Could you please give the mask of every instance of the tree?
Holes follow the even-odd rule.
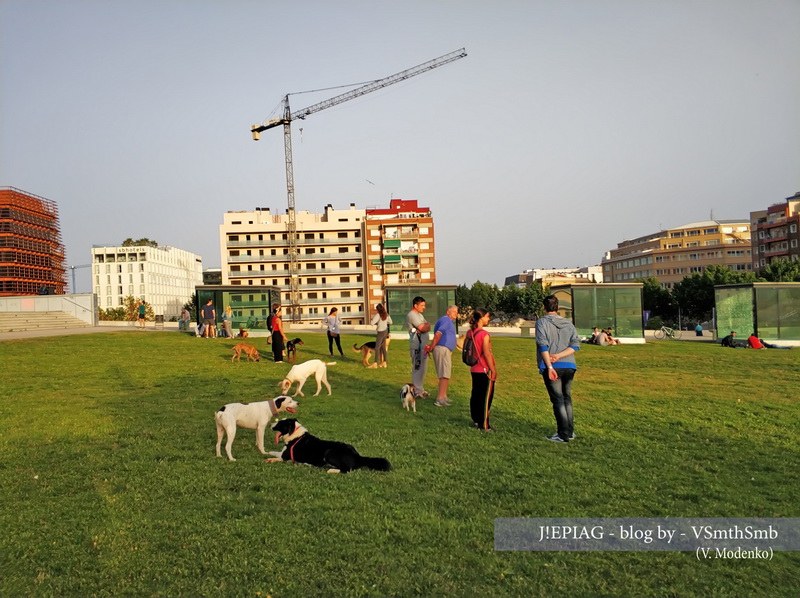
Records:
[[[548,294],[549,286],[543,287],[541,281],[534,281],[522,289],[519,298],[519,312],[522,317],[526,319],[534,319],[543,314],[543,299]]]
[[[763,272],[763,278],[769,282],[800,282],[800,262],[781,258],[773,261],[767,265]]]
[[[130,295],[123,298],[123,307],[125,311],[125,320],[134,321],[138,320],[138,305],[140,300]],[[155,321],[155,316],[151,305],[145,302],[145,321]]]
[[[471,300],[473,309],[481,307],[493,313],[497,309],[499,296],[499,291],[496,285],[490,285],[476,280],[471,289]]]
[[[125,247],[136,246],[141,246],[158,247],[158,242],[154,241],[147,238],[143,238],[136,240],[128,238],[123,241],[121,246]]]
[[[662,319],[669,320],[673,319],[677,312],[672,296],[668,290],[662,287],[657,278],[653,277],[648,277],[637,280],[643,284],[642,297],[642,309],[651,311],[651,318],[657,316]]]

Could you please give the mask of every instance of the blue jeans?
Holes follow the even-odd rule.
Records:
[[[550,380],[546,369],[542,376],[551,401],[557,425],[558,436],[564,440],[568,440],[574,433],[573,415],[571,391],[571,387],[575,371],[574,369],[555,369],[558,375],[558,379],[554,381]]]

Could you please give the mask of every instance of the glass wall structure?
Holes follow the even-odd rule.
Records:
[[[615,337],[644,338],[642,303],[642,283],[608,283],[606,284],[583,284],[552,286],[549,291],[559,299],[559,314],[573,322],[580,337],[590,336],[594,327],[605,328],[612,327]]]
[[[420,296],[426,300],[425,318],[432,326],[445,313],[447,306],[455,304],[456,285],[397,285],[397,286],[384,286],[384,295],[386,299],[386,308],[393,322],[391,329],[392,333],[402,332],[406,333],[406,317],[412,306],[413,297]],[[374,311],[374,305],[369,305],[370,312]]]
[[[755,331],[758,336],[767,340],[800,340],[800,283],[752,283],[743,285],[728,285],[715,287],[715,294],[717,325],[717,336],[722,337],[734,329],[741,337]]]
[[[266,317],[270,312],[272,303],[280,303],[280,288],[275,286],[235,286],[209,285],[196,287],[196,298],[197,312],[195,316],[195,321],[200,322],[200,308],[212,299],[217,318],[217,324],[222,321],[222,314],[227,306],[231,305],[233,318],[232,325],[234,333],[240,328],[262,330],[266,330]]]

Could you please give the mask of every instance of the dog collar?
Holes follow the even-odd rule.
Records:
[[[275,399],[268,401],[269,407],[272,414],[272,416],[277,416],[279,412],[278,411],[275,404]]]

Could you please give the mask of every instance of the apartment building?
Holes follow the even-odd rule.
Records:
[[[352,204],[345,210],[336,210],[329,203],[321,215],[299,210],[295,215],[296,238],[298,253],[298,314],[291,314],[290,247],[288,234],[289,214],[272,214],[268,208],[257,208],[253,211],[227,212],[219,229],[223,285],[244,286],[279,286],[282,290],[281,297],[286,319],[308,322],[321,321],[332,307],[337,307],[344,324],[363,324],[367,316],[365,309],[363,231],[365,211]]]
[[[419,206],[416,200],[391,199],[388,209],[367,209],[364,227],[366,296],[369,302],[367,309],[372,309],[376,303],[385,302],[384,286],[403,284],[415,285],[436,283],[434,228],[433,218],[430,208]]]
[[[66,285],[65,270],[65,250],[61,240],[58,210],[55,202],[12,187],[2,187],[0,191],[0,296],[34,295],[41,294],[64,294]]]
[[[702,273],[708,265],[725,265],[736,271],[752,270],[750,222],[743,220],[709,220],[687,224],[676,228],[664,230],[620,243],[617,248],[607,252],[602,261],[604,281],[609,282],[625,282],[652,276],[658,279],[662,287],[670,288],[685,277],[695,273]]]
[[[164,315],[166,320],[179,316],[182,306],[190,300],[195,291],[195,286],[203,284],[201,256],[169,246],[93,246],[91,251],[93,287],[98,300],[98,306],[104,309],[121,307],[126,296],[142,299],[151,305],[156,315]]]
[[[599,266],[588,266],[572,268],[530,269],[515,275],[505,278],[504,286],[515,285],[519,287],[525,287],[538,280],[543,286],[546,285],[594,283],[603,283],[603,267]]]
[[[754,243],[752,259],[753,265],[753,270],[761,271],[774,260],[783,259],[794,261],[800,260],[800,212],[800,190],[794,196],[787,198],[785,202],[772,205],[765,210],[751,212],[751,227],[754,238]]]

